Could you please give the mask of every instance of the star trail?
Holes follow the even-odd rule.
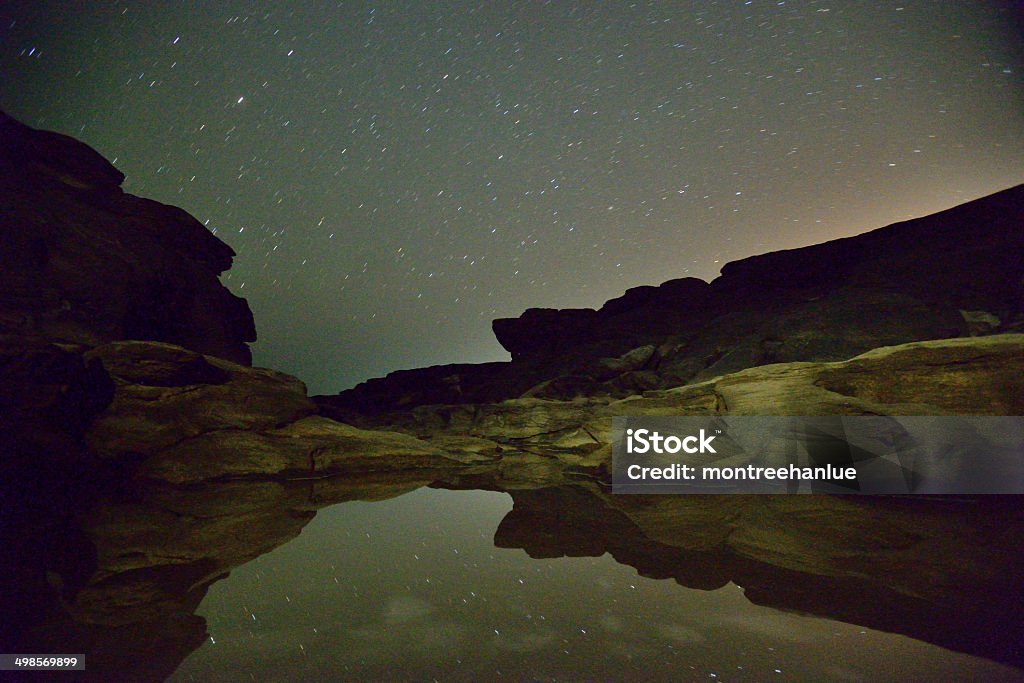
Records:
[[[125,190],[184,208],[237,251],[235,265],[221,280],[253,307],[260,339],[254,347],[255,362],[298,375],[317,393],[334,392],[397,368],[508,358],[491,334],[490,321],[534,307],[595,307],[628,288],[684,276],[712,279],[726,261],[854,234],[965,202],[1024,181],[1024,55],[1014,2],[735,1],[729,2],[453,2],[155,3],[9,3],[0,13],[0,106],[29,125],[66,132],[90,144],[126,174]]]

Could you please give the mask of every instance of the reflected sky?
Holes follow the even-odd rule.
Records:
[[[209,641],[181,664],[171,681],[376,679],[457,680],[558,680],[586,678],[717,680],[950,680],[957,679],[1024,680],[1024,672],[908,638],[832,621],[752,605],[734,583],[714,591],[688,590],[671,581],[647,579],[608,556],[533,560],[521,550],[494,547],[494,530],[513,504],[506,493],[420,489],[395,499],[377,503],[349,502],[321,510],[297,539],[233,571],[230,577],[213,585],[198,611],[208,621]]]

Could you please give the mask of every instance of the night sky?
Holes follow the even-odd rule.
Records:
[[[812,244],[946,208],[1024,182],[1024,56],[1014,3],[805,1],[653,2],[420,2],[262,3],[96,2],[12,2],[0,7],[0,107],[30,125],[68,133],[92,145],[127,175],[125,190],[185,208],[239,253],[224,283],[249,301],[258,323],[255,363],[297,374],[317,393],[332,392],[399,368],[508,358],[489,330],[492,318],[518,315],[527,307],[594,307],[632,287],[689,275],[711,280],[724,262],[767,251]]]

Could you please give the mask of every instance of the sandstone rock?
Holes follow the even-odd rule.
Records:
[[[307,479],[342,474],[351,475],[408,470],[439,471],[460,464],[452,453],[440,450],[409,435],[393,432],[364,430],[318,416],[311,416],[279,428],[259,431],[224,429],[204,432],[149,455],[137,470],[137,476],[181,484],[215,479],[276,476],[283,476],[294,479]]]
[[[842,360],[877,347],[928,339],[939,339],[959,336],[963,327],[963,321],[954,307],[928,304],[899,293],[860,288],[839,287],[818,298],[776,302],[762,309],[733,312],[713,320],[696,332],[686,345],[663,358],[657,370],[678,385],[680,380],[697,381],[755,366],[781,362]],[[696,373],[686,376],[694,367],[693,359],[704,359]]]
[[[117,388],[112,405],[92,426],[86,439],[93,452],[105,459],[135,461],[203,433],[224,430],[269,430],[284,426],[315,412],[315,406],[306,396],[305,385],[293,377],[270,370],[250,368],[157,342],[114,342],[89,351],[85,358],[100,360],[115,378]]]
[[[608,316],[633,316],[643,311],[650,311],[653,315],[649,323],[657,323],[653,316],[660,314],[674,319],[669,322],[676,323],[675,317],[687,311],[698,311],[702,309],[710,292],[709,284],[697,278],[681,278],[668,281],[658,286],[642,286],[629,289],[620,297],[609,300],[601,307],[600,312]]]
[[[549,354],[565,349],[567,345],[577,344],[578,340],[592,338],[600,319],[597,312],[592,309],[567,309],[563,310],[534,308],[526,310],[518,319],[498,319],[492,322],[492,328],[499,342],[512,353],[514,359],[520,356],[535,354]]]
[[[986,311],[981,310],[971,311],[959,310],[960,313],[968,327],[968,332],[973,336],[994,333],[1000,326],[1002,321],[996,316]]]
[[[751,368],[700,383],[664,390],[653,390],[621,400],[595,397],[566,401],[538,398],[514,399],[495,404],[423,406],[365,421],[364,426],[400,430],[426,440],[465,435],[500,445],[513,451],[538,453],[593,476],[605,477],[608,471],[611,420],[613,416],[742,415],[1024,415],[1024,336],[1010,334],[920,342],[878,349],[846,361],[827,363],[783,363]]]
[[[646,391],[655,389],[662,385],[662,377],[653,371],[628,371],[605,382],[601,385],[611,396],[618,397],[640,394]]]
[[[601,438],[592,433],[597,409],[605,405],[607,401],[595,400],[558,401],[530,398],[522,398],[495,404],[462,407],[460,419],[450,420],[442,426],[432,418],[445,409],[426,406],[415,411],[418,435],[429,436],[440,426],[444,433],[459,433],[490,440],[498,443],[533,448],[544,447],[545,451],[588,449],[600,444]]]
[[[391,372],[384,378],[371,379],[337,395],[313,397],[323,414],[337,420],[356,423],[364,416],[373,416],[392,411],[407,410],[424,404],[450,404],[494,402],[521,395],[540,380],[534,380],[540,373],[504,362],[478,364],[457,364]]]
[[[628,352],[617,358],[603,358],[599,360],[599,364],[616,374],[641,370],[649,363],[656,350],[656,346],[652,344],[636,348]]]
[[[742,415],[1019,415],[1024,408],[1024,335],[995,336],[930,341],[879,349],[840,363],[784,363],[752,368],[700,383],[667,390],[653,390],[621,400],[594,397],[563,401],[533,397],[505,401],[497,404],[420,406],[410,411],[382,415],[364,421],[363,427],[400,430],[425,440],[442,449],[452,448],[459,453],[458,440],[469,436],[476,452],[496,452],[503,470],[463,472],[459,481],[500,488],[503,476],[513,477],[515,481],[550,482],[574,477],[610,479],[610,429],[613,416]],[[515,461],[525,453],[549,460],[543,465],[527,460]]]
[[[593,397],[603,395],[609,395],[607,388],[603,388],[598,380],[594,376],[583,374],[565,374],[544,381],[532,387],[522,394],[521,398],[536,398],[560,400],[572,399],[578,397]]]
[[[340,474],[367,474],[408,470],[435,471],[493,459],[480,453],[480,444],[453,441],[445,451],[407,434],[388,431],[369,431],[314,415],[316,409],[299,380],[276,371],[246,367],[161,342],[112,342],[87,352],[86,359],[103,364],[117,385],[112,403],[92,424],[85,436],[91,452],[103,460],[124,465],[135,478],[160,480],[179,485],[216,479],[282,477],[309,479]]]
[[[766,415],[1024,415],[1024,335],[1012,334],[920,342],[877,349],[846,361],[831,363],[788,363],[751,368],[702,383],[644,394],[609,405],[608,410],[617,414],[675,415],[696,414]]]

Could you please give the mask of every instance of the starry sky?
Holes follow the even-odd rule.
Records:
[[[596,307],[630,287],[686,276],[713,279],[725,262],[767,251],[813,244],[943,209],[1024,182],[1024,43],[1014,2],[832,1],[586,2],[119,2],[13,2],[0,6],[0,106],[29,125],[61,131],[89,143],[126,174],[125,190],[185,208],[239,253],[223,283],[250,302],[258,325],[255,363],[297,374],[316,393],[330,393],[393,370],[442,363],[508,359],[491,334],[490,321],[534,307]]]

